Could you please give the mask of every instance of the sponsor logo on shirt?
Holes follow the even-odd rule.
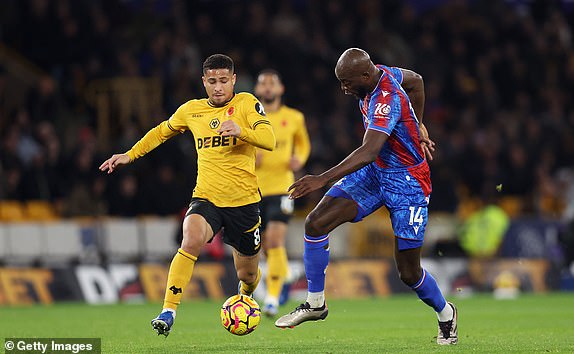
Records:
[[[196,139],[196,147],[198,150],[201,149],[219,147],[232,146],[237,145],[237,138],[233,136],[221,136],[217,135],[213,136],[200,137]]]
[[[374,115],[377,116],[382,116],[387,117],[391,111],[391,109],[390,105],[381,103],[377,103],[375,107]]]

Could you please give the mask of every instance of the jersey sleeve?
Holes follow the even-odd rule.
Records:
[[[399,120],[401,116],[400,98],[396,92],[381,91],[374,95],[371,99],[368,110],[368,124],[366,128],[383,132],[391,136],[392,131]]]
[[[389,74],[400,84],[402,84],[403,80],[403,74],[400,68],[396,67],[387,67],[388,71]]]
[[[253,96],[249,95],[244,101],[244,106],[243,108],[249,127],[242,127],[239,139],[257,147],[267,150],[273,150],[276,143],[276,139],[271,124],[267,118],[262,104]]]
[[[263,106],[255,96],[249,95],[244,101],[244,111],[246,112],[246,116],[249,126],[254,130],[258,125],[263,124],[270,124],[265,112]]]
[[[188,103],[187,103],[180,106],[172,116],[168,119],[167,124],[168,128],[173,131],[176,131],[180,133],[184,132],[188,129],[187,124],[185,118],[185,114],[188,108]]]

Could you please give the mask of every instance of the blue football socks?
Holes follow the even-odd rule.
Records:
[[[325,273],[329,260],[329,235],[311,236],[305,234],[304,240],[305,240],[304,254],[303,256],[305,269],[308,285],[308,291],[311,293],[321,293],[324,291],[325,283]]]
[[[430,273],[423,269],[421,277],[417,283],[411,287],[417,294],[420,299],[428,305],[434,308],[437,313],[442,311],[446,305],[446,301],[439,288],[435,280]]]

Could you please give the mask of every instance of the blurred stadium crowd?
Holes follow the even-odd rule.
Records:
[[[364,129],[354,99],[343,95],[334,75],[334,65],[341,52],[348,47],[360,47],[368,51],[375,62],[413,69],[424,76],[426,88],[425,122],[438,147],[431,165],[434,187],[431,210],[459,213],[476,205],[505,199],[508,212],[568,219],[574,217],[574,54],[573,41],[574,9],[563,1],[397,1],[307,1],[303,0],[255,1],[100,0],[94,1],[5,0],[0,3],[0,39],[4,64],[0,71],[0,200],[49,200],[62,216],[103,215],[176,214],[187,204],[195,178],[193,139],[189,134],[172,139],[148,157],[110,177],[99,172],[97,166],[111,153],[126,151],[144,132],[168,116],[186,100],[205,96],[201,82],[201,63],[206,56],[220,51],[234,58],[238,76],[237,91],[251,91],[257,71],[270,67],[282,73],[286,87],[285,103],[305,112],[312,143],[312,153],[305,172],[318,173],[335,164],[360,144]],[[85,94],[94,81],[116,77],[160,78],[161,102],[146,112],[150,123],[145,126],[134,116],[110,132],[109,144],[98,139],[98,109]],[[35,79],[16,94],[12,86],[13,74],[8,63],[15,60],[25,64]],[[300,202],[301,207],[312,205],[322,196],[319,192]]]

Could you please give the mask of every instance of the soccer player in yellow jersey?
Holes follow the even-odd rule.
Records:
[[[162,313],[152,320],[152,327],[158,334],[169,335],[184,288],[190,281],[195,263],[202,247],[211,240],[216,233],[223,229],[223,241],[232,246],[234,262],[240,283],[239,292],[250,296],[259,283],[261,273],[258,267],[258,253],[261,247],[259,206],[260,196],[255,172],[256,148],[273,150],[276,143],[273,130],[261,104],[254,96],[248,93],[233,93],[236,77],[233,60],[223,54],[214,54],[204,61],[202,79],[208,98],[191,100],[181,105],[171,117],[151,130],[126,153],[114,155],[100,165],[100,171],[113,172],[118,166],[129,163],[149,152],[171,137],[190,129],[194,137],[198,159],[198,172],[197,181],[183,225],[183,239],[180,247],[173,259],[169,271]]]
[[[310,152],[310,143],[303,114],[299,111],[282,104],[284,89],[280,76],[276,71],[267,69],[261,72],[258,76],[255,88],[255,94],[262,102],[268,118],[274,130],[276,138],[276,145],[275,150],[271,151],[258,150],[256,168],[256,173],[263,199],[260,206],[264,239],[263,245],[267,258],[268,269],[266,279],[267,291],[263,311],[267,316],[275,316],[278,311],[279,299],[288,271],[288,261],[285,246],[285,238],[290,217],[293,211],[293,200],[289,199],[287,192],[288,187],[294,182],[294,171],[300,170],[306,162]]]

